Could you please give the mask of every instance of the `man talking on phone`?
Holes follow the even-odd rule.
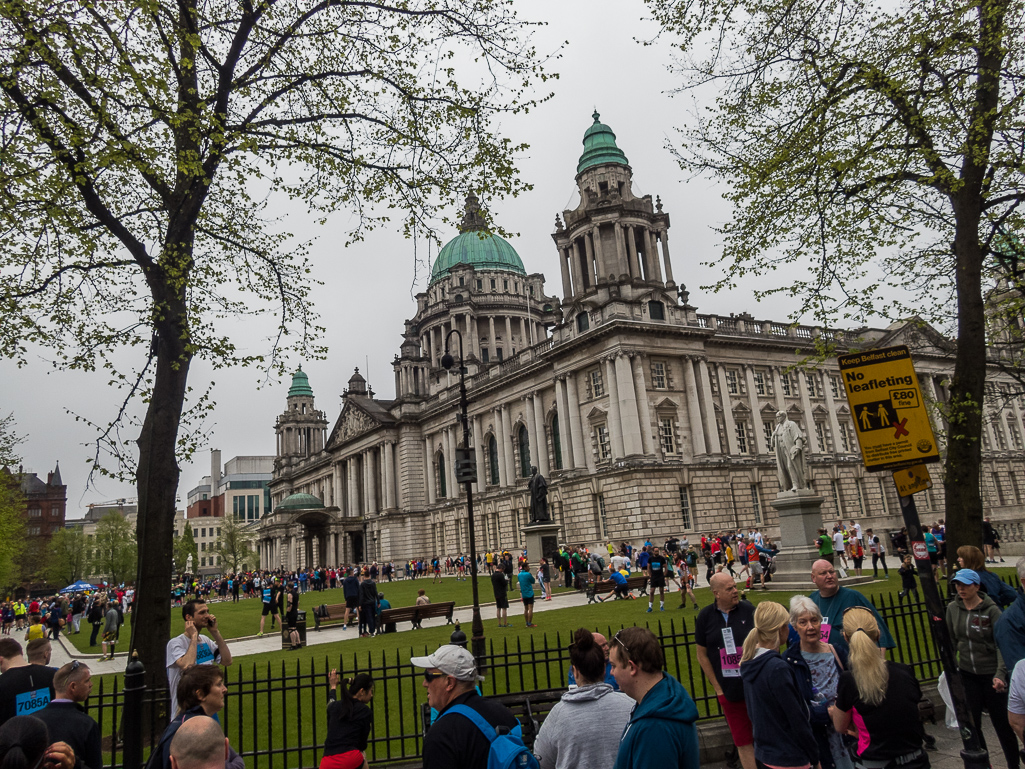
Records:
[[[170,691],[171,713],[172,719],[177,712],[177,685],[183,671],[192,664],[219,664],[228,667],[232,661],[231,652],[216,623],[216,617],[210,613],[205,601],[201,599],[187,601],[181,609],[185,623],[185,632],[169,641],[166,648],[166,665]],[[204,628],[208,631],[210,639],[199,634]]]

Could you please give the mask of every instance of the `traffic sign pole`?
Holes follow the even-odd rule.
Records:
[[[930,626],[945,674],[963,743],[961,754],[965,769],[986,769],[990,766],[988,753],[981,745],[979,738],[979,726],[974,723],[967,706],[963,680],[957,667],[955,651],[945,620],[945,606],[940,594],[928,552],[918,513],[913,496],[899,496],[905,526],[908,533],[908,541],[918,570]]]
[[[869,472],[902,471],[893,476],[913,557],[917,566],[931,630],[947,680],[963,743],[961,754],[965,769],[989,769],[988,752],[981,747],[978,728],[968,711],[963,681],[957,666],[955,650],[945,619],[945,607],[938,589],[913,494],[931,485],[925,464],[940,461],[939,448],[934,436],[924,398],[915,373],[909,349],[905,345],[857,352],[839,356],[838,361],[855,426],[864,465]]]

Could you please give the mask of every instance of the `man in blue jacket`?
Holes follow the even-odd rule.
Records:
[[[610,642],[612,672],[621,690],[637,702],[622,736],[614,769],[698,769],[700,765],[696,726],[697,708],[692,698],[676,679],[664,673],[664,656],[656,635],[646,628],[628,627],[619,631]]]
[[[1016,663],[1025,657],[1025,596],[1020,589],[1018,597],[1002,615],[998,620],[994,628],[994,637],[1008,670],[1013,671]],[[1015,565],[1021,587],[1025,588],[1025,556],[1019,558]]]

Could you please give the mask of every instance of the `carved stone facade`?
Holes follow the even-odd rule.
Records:
[[[842,349],[907,344],[914,352],[916,369],[942,437],[946,384],[953,366],[951,345],[929,327],[912,321],[882,329],[836,331],[738,315],[726,317],[697,313],[684,286],[675,284],[668,246],[669,219],[659,200],[632,195],[632,172],[611,131],[594,117],[577,172],[580,205],[557,216],[553,237],[560,256],[563,298],[544,296],[544,276],[527,273],[505,243],[476,236],[474,198],[468,199],[461,263],[443,250],[395,357],[395,398],[376,399],[358,372],[349,382],[340,415],[321,449],[312,433],[302,448],[281,439],[271,491],[275,512],[262,523],[264,566],[300,566],[315,555],[328,563],[454,554],[468,551],[466,494],[455,481],[454,458],[462,433],[458,417],[459,351],[465,355],[470,425],[478,480],[473,489],[478,550],[520,547],[520,527],[528,522],[530,466],[549,478],[549,508],[565,542],[590,544],[757,526],[772,535],[778,528],[771,504],[779,488],[770,439],[777,411],[785,411],[807,437],[807,467],[811,489],[824,498],[824,519],[855,518],[877,530],[900,524],[899,504],[890,476],[864,472],[836,361],[797,370],[820,336],[830,333]],[[1020,518],[1025,511],[1022,399],[999,396],[1011,386],[994,367],[984,442],[984,496],[995,520]],[[278,433],[298,427],[304,404],[316,424],[327,424],[308,393],[278,419]],[[916,497],[924,521],[942,517],[943,490],[938,486]],[[322,507],[277,510],[296,492],[312,495]],[[446,350],[456,357],[450,370],[440,366]]]

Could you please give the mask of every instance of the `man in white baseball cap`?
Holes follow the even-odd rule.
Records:
[[[475,661],[471,653],[460,646],[450,644],[442,646],[432,655],[410,658],[411,665],[424,669],[424,687],[428,690],[428,704],[439,712],[438,718],[428,731],[423,746],[423,769],[448,769],[455,766],[464,769],[486,769],[491,743],[478,726],[462,711],[466,708],[474,712],[494,728],[505,727],[510,731],[519,731],[519,723],[509,709],[499,703],[485,699],[476,692],[475,687],[479,678]]]

